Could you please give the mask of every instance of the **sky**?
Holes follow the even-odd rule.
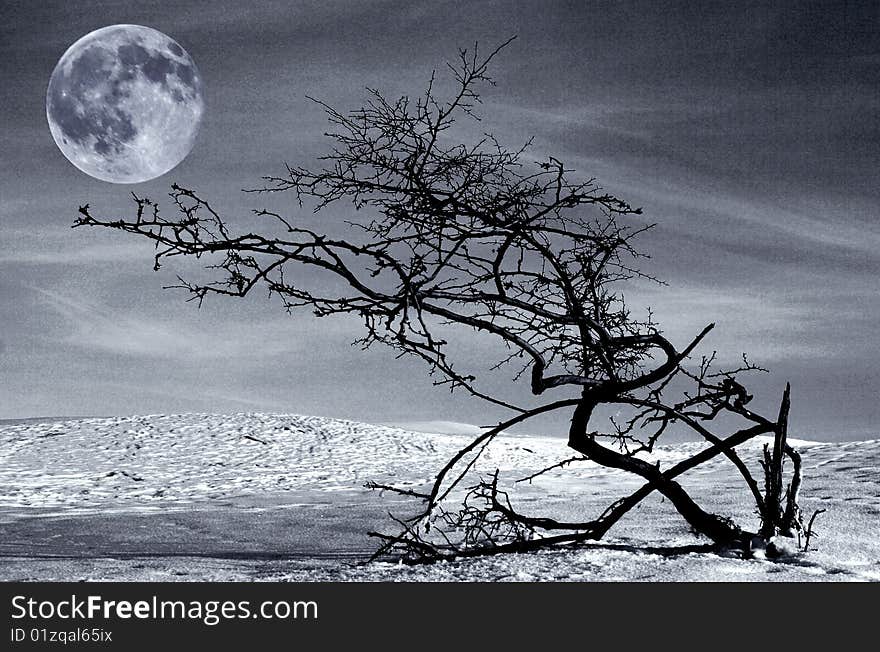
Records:
[[[755,379],[756,402],[771,413],[787,380],[793,387],[792,435],[826,441],[877,437],[880,354],[876,325],[880,318],[880,165],[880,6],[875,2],[730,3],[509,1],[217,2],[4,2],[0,30],[0,162],[0,418],[183,412],[293,412],[377,422],[494,422],[502,415],[475,400],[434,388],[420,363],[349,345],[360,333],[357,322],[288,314],[262,295],[238,301],[210,300],[199,310],[179,293],[161,288],[192,268],[182,263],[151,272],[151,246],[121,234],[70,228],[80,204],[89,203],[97,215],[131,214],[130,191],[163,201],[173,182],[196,189],[231,219],[268,204],[313,226],[341,227],[344,209],[313,215],[298,210],[292,197],[261,198],[239,192],[291,164],[312,164],[327,148],[324,116],[308,95],[345,110],[358,108],[370,86],[392,97],[419,94],[433,70],[476,41],[487,47],[517,35],[490,70],[498,85],[484,91],[480,127],[514,148],[532,136],[535,161],[551,154],[643,210],[656,227],[641,243],[653,258],[642,268],[667,280],[668,287],[634,285],[627,294],[633,308],[650,305],[670,340],[683,345],[709,321],[718,324],[703,348],[732,363],[743,353],[772,372]],[[204,79],[206,110],[195,148],[184,162],[160,178],[129,187],[91,179],[67,162],[52,140],[45,117],[45,93],[51,71],[68,46],[93,29],[116,23],[142,24],[168,34],[190,52]],[[490,352],[461,341],[461,354],[478,364],[490,360]],[[542,433],[564,432],[564,422],[541,422]],[[509,379],[492,379],[490,389],[506,390]]]

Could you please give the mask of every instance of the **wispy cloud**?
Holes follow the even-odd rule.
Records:
[[[764,229],[784,235],[811,248],[831,246],[877,255],[880,250],[880,228],[876,221],[854,220],[848,203],[865,199],[853,194],[836,206],[829,207],[826,194],[817,194],[815,178],[808,184],[790,178],[801,162],[787,166],[785,176],[777,180],[763,178],[745,152],[737,152],[737,146],[747,133],[765,139],[768,146],[780,139],[774,124],[741,124],[716,105],[700,104],[688,105],[678,101],[651,106],[601,102],[536,108],[498,100],[491,103],[487,112],[502,123],[524,124],[539,136],[524,158],[542,160],[551,154],[561,158],[579,174],[593,177],[623,197],[644,205],[652,216],[661,212],[671,215],[703,216],[699,224],[692,218],[678,221],[678,228],[711,237],[714,224],[730,232],[731,227]],[[738,176],[711,163],[695,159],[697,148],[685,148],[682,143],[698,138],[718,137],[718,161],[743,170]],[[787,143],[776,143],[779,149],[772,155],[781,162],[799,156],[797,151],[786,151]],[[768,190],[768,184],[775,183],[789,192]],[[811,133],[801,133],[801,140],[810,139]],[[756,230],[757,241],[763,232]],[[675,229],[677,223],[665,223]]]
[[[136,260],[146,260],[145,251],[149,253],[149,248],[145,248],[141,242],[129,242],[122,244],[101,244],[75,248],[71,248],[68,241],[67,246],[58,248],[43,246],[39,249],[28,249],[18,248],[7,251],[0,251],[0,265],[73,265],[92,266],[97,264],[129,261]]]
[[[46,305],[63,318],[67,332],[59,337],[64,344],[129,356],[142,356],[174,359],[183,362],[204,359],[225,359],[262,358],[280,355],[298,350],[302,345],[294,338],[281,335],[289,335],[290,321],[267,321],[244,324],[228,321],[212,326],[210,330],[200,329],[182,320],[166,322],[141,315],[115,313],[95,301],[64,295],[58,292],[32,287]]]

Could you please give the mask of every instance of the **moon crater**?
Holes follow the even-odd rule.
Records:
[[[113,183],[137,183],[158,177],[178,165],[191,152],[204,110],[202,78],[191,56],[173,39],[153,29],[135,25],[114,25],[91,32],[73,44],[60,59],[52,74],[47,91],[46,110],[51,133],[60,150],[71,163],[90,176]]]

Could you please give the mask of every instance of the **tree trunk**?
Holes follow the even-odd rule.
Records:
[[[728,519],[707,512],[698,506],[679,483],[664,476],[659,467],[639,459],[619,453],[598,443],[587,431],[589,420],[597,403],[585,393],[585,397],[578,405],[573,414],[568,443],[571,448],[599,464],[603,466],[621,469],[638,475],[645,479],[671,502],[676,509],[695,531],[710,538],[714,542],[721,545],[728,545],[735,542],[742,543],[744,535],[743,531]]]
[[[790,385],[786,384],[776,425],[772,452],[765,445],[763,466],[765,473],[765,512],[762,516],[761,536],[766,540],[778,534],[793,536],[803,529],[800,510],[798,503],[801,480],[801,455],[787,443],[787,433],[790,404]],[[783,495],[784,480],[783,475],[784,460],[786,456],[791,459],[793,466],[792,480]]]

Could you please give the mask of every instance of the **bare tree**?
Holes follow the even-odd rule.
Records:
[[[508,410],[511,416],[479,436],[449,459],[426,491],[375,485],[420,499],[424,505],[414,516],[398,520],[400,532],[372,533],[383,541],[377,555],[394,554],[413,562],[523,550],[600,538],[624,515],[655,491],[667,498],[692,529],[720,546],[748,547],[803,529],[797,502],[801,459],[786,441],[789,389],[774,420],[753,412],[742,376],[758,369],[747,360],[736,370],[714,370],[712,357],[690,366],[687,361],[712,324],[680,348],[668,340],[649,316],[638,320],[630,311],[619,288],[634,277],[655,280],[635,268],[640,255],[633,240],[651,227],[637,220],[640,210],[601,190],[593,179],[579,180],[555,157],[533,164],[525,159],[526,147],[509,151],[489,135],[464,145],[450,137],[458,116],[474,116],[480,84],[491,83],[486,67],[506,43],[484,56],[464,49],[449,67],[454,90],[446,101],[439,100],[433,75],[423,95],[391,101],[374,89],[364,107],[348,114],[321,103],[332,125],[332,149],[317,170],[288,166],[284,175],[265,177],[265,186],[253,192],[290,193],[317,212],[339,202],[351,202],[365,218],[350,225],[352,235],[337,239],[312,230],[273,210],[254,211],[274,225],[239,235],[199,194],[174,184],[171,196],[177,213],[168,219],[151,200],[135,196],[136,214],[128,219],[99,219],[84,205],[74,226],[102,226],[146,237],[156,245],[155,268],[173,256],[216,257],[213,281],[178,283],[200,304],[209,294],[243,297],[259,286],[280,299],[289,311],[305,308],[320,316],[355,315],[364,321],[363,347],[379,343],[426,362],[436,382]],[[543,472],[583,459],[637,475],[644,485],[588,522],[567,522],[517,512],[495,474],[467,488],[463,483],[482,452],[504,430],[543,414],[564,410],[572,413],[567,445],[576,452]],[[738,469],[763,523],[758,533],[745,532],[730,519],[703,510],[676,478],[721,454]],[[512,368],[515,381],[527,382],[534,401],[525,406],[487,390],[453,360],[455,330],[494,339],[506,348],[495,368]],[[689,428],[709,444],[702,451],[665,469],[641,459],[673,424]],[[774,435],[774,446],[765,448],[763,488],[734,449],[758,435]],[[629,410],[627,419],[601,432],[592,425],[598,406],[617,406]],[[304,265],[336,281],[333,294],[321,290],[327,283],[306,284],[301,274],[285,273]],[[786,492],[782,469],[786,458],[793,462],[793,476]],[[671,391],[685,383],[691,388],[681,393]]]

